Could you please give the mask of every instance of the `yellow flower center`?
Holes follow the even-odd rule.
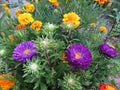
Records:
[[[115,88],[110,86],[108,86],[107,85],[106,90],[115,90]]]
[[[24,54],[28,54],[30,51],[31,50],[27,49],[24,51]]]
[[[75,54],[75,58],[78,59],[82,58],[81,54],[78,52]]]

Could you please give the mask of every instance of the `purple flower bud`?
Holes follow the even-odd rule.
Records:
[[[99,47],[102,53],[103,53],[111,57],[116,57],[117,56],[117,52],[115,48],[112,46],[108,44],[104,43],[105,44],[101,44]]]

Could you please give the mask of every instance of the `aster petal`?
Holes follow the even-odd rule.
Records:
[[[92,56],[90,50],[81,44],[74,44],[72,45],[67,49],[65,53],[66,55],[66,57],[68,61],[72,68],[75,67],[73,68],[77,67],[83,69],[87,69],[89,65],[92,61]],[[76,53],[80,53],[81,56],[79,57],[81,58],[77,58],[75,57]]]
[[[19,61],[24,62],[28,59],[32,59],[32,57],[37,55],[37,51],[35,47],[35,43],[31,41],[26,41],[28,42],[23,42],[17,45],[18,46],[14,49],[13,54],[14,55],[12,55],[15,60]],[[25,49],[26,50],[30,50],[31,51],[26,54],[24,54]]]

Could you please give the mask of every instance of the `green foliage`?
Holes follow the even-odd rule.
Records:
[[[5,64],[1,59],[0,62],[0,72],[6,71],[4,70],[5,68]]]
[[[71,74],[66,74],[68,75],[65,74],[63,78],[63,80],[59,80],[60,84],[60,85],[62,88],[62,90],[82,90],[82,87],[79,81],[80,79],[80,77],[75,76],[77,75]]]
[[[109,19],[111,19],[111,22],[118,23],[120,22],[120,8],[119,10],[120,5],[120,1],[118,0],[111,0],[112,4],[110,4],[112,5],[108,4],[106,9],[107,11],[105,15],[108,16]]]
[[[117,24],[116,23],[113,29],[112,28],[111,34],[112,36],[116,36],[119,37],[120,35],[120,23]]]

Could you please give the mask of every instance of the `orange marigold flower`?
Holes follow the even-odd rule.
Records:
[[[18,17],[21,13],[22,15],[23,10],[21,9],[17,9],[15,12],[15,15]]]
[[[65,53],[62,54],[62,59],[65,59],[66,57]]]
[[[34,21],[34,20],[31,14],[29,13],[22,13],[24,14],[20,14],[18,17],[18,20],[20,24],[25,25],[26,25]]]
[[[106,27],[105,26],[101,26],[100,25],[99,30],[103,32],[107,32],[108,31]]]
[[[93,0],[95,1],[99,2],[98,3],[103,5],[104,4],[110,1],[108,0]]]
[[[66,60],[66,56],[65,53],[63,53],[61,59],[62,57],[62,62],[64,63],[68,63],[68,60]]]
[[[28,3],[24,6],[26,7],[26,12],[34,12],[35,8],[33,4]]]
[[[15,84],[15,81],[11,80],[8,80],[5,78],[10,77],[8,78],[13,78],[13,76],[9,73],[7,74],[0,74],[0,88],[3,90],[8,90],[12,88]]]
[[[35,21],[34,21],[30,27],[32,29],[37,29],[35,30],[39,31],[42,25],[42,22],[37,20]]]
[[[91,23],[90,25],[94,27],[96,27],[96,23]]]
[[[53,4],[51,5],[58,6],[59,6],[59,2],[56,0],[47,0]]]
[[[23,25],[22,24],[18,24],[16,27],[16,30],[22,30],[20,29],[26,30],[26,27]]]
[[[79,22],[80,18],[75,12],[69,12],[71,13],[64,14],[63,19],[63,23],[71,23],[76,27],[78,27],[80,24],[80,20]]]
[[[117,89],[114,85],[110,84],[100,84],[99,89],[100,90],[117,90]]]
[[[13,41],[15,39],[14,35],[9,35],[8,37],[10,41]]]
[[[0,88],[2,88],[2,90],[8,90],[14,86],[15,82],[11,80],[7,80],[3,79],[5,80],[0,80]]]

